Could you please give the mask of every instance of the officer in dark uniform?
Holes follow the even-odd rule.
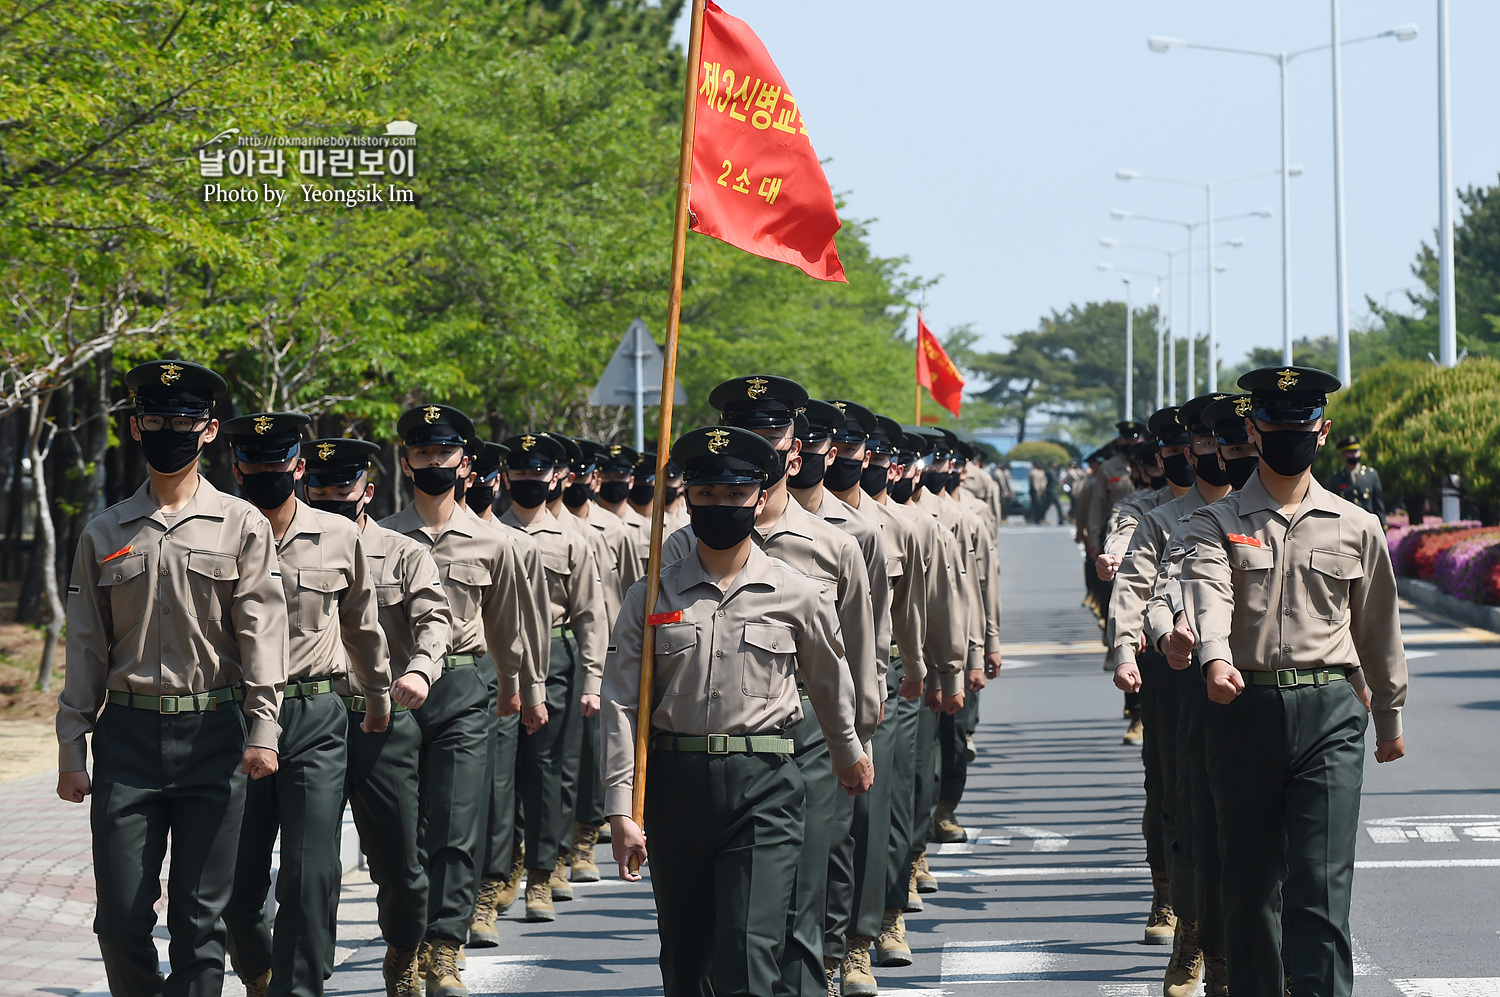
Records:
[[[1376,516],[1384,529],[1386,522],[1386,513],[1380,476],[1375,469],[1362,463],[1361,441],[1355,434],[1344,438],[1338,445],[1344,465],[1330,477],[1327,488],[1335,494],[1355,504]]]
[[[128,426],[150,465],[149,478],[134,495],[90,520],[78,542],[68,589],[65,687],[58,698],[59,797],[78,804],[92,793],[93,862],[98,907],[94,928],[113,995],[216,997],[222,990],[225,938],[222,915],[230,899],[248,776],[257,781],[277,772],[281,694],[287,674],[287,616],[270,525],[251,504],[217,490],[199,474],[199,455],[220,429],[211,409],[228,387],[220,376],[194,363],[163,360],[140,364],[125,377],[136,404]],[[167,910],[171,975],[164,981],[152,936],[160,873],[170,834],[173,851]],[[87,767],[89,733],[95,762],[91,780]]]

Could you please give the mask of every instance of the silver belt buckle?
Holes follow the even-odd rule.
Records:
[[[725,734],[709,734],[707,737],[707,753],[711,754],[722,755],[729,753],[729,735]]]
[[[1283,689],[1296,687],[1298,683],[1297,678],[1297,669],[1293,668],[1285,668],[1276,670],[1277,687]]]
[[[158,713],[164,715],[174,715],[180,713],[180,700],[184,697],[174,696],[161,696],[158,702]],[[167,706],[170,702],[170,708]]]

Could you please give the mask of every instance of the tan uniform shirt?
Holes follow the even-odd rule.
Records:
[[[528,577],[519,557],[520,546],[499,532],[505,527],[487,525],[458,501],[446,524],[429,530],[413,505],[379,523],[427,547],[438,567],[451,613],[450,654],[491,654],[502,697],[519,693],[526,708],[544,703],[549,644],[544,648],[537,646],[535,598],[531,590]]]
[[[1107,626],[1107,644],[1113,649],[1115,663],[1136,660],[1136,649],[1143,631],[1150,646],[1155,647],[1164,631],[1153,630],[1147,623],[1148,604],[1160,588],[1164,566],[1168,558],[1172,531],[1205,504],[1201,491],[1195,485],[1182,495],[1148,512],[1133,531],[1112,589]]]
[[[965,614],[967,651],[966,670],[983,670],[986,650],[986,601],[979,582],[981,570],[980,553],[973,531],[967,528],[961,509],[954,503],[950,503],[922,488],[913,493],[913,497],[906,507],[932,517],[953,538],[961,559],[960,583],[963,587],[967,610]]]
[[[577,644],[584,678],[580,694],[597,694],[602,677],[604,658],[608,637],[603,586],[593,548],[585,537],[562,524],[551,512],[544,509],[541,517],[531,524],[522,524],[511,508],[499,518],[498,522],[528,535],[540,545],[548,594],[551,627],[572,627]]]
[[[268,521],[253,505],[222,493],[201,477],[195,495],[180,512],[165,515],[145,484],[130,498],[105,510],[88,523],[79,539],[68,587],[65,683],[56,717],[60,772],[84,771],[87,757],[85,742],[110,690],[152,696],[197,694],[231,686],[244,687],[249,746],[277,750],[279,738],[278,715],[288,667],[287,605],[276,576],[276,551]]]
[[[1086,507],[1087,515],[1086,522],[1089,547],[1096,553],[1101,552],[1110,515],[1115,505],[1129,495],[1135,489],[1131,479],[1129,463],[1123,455],[1117,454],[1102,463],[1096,475],[1098,479],[1096,485],[1090,492],[1090,501]]]
[[[983,616],[983,650],[986,654],[999,652],[1000,648],[1000,620],[1002,607],[999,583],[999,565],[995,539],[988,531],[980,517],[957,502],[951,495],[931,497],[941,511],[940,518],[944,515],[952,517],[956,509],[955,527],[960,540],[973,551],[975,567],[975,580],[981,601]]]
[[[784,511],[768,529],[757,525],[752,535],[765,552],[832,591],[846,660],[856,692],[856,726],[861,744],[871,742],[884,699],[884,688],[875,682],[876,646],[867,572],[856,541],[837,527],[808,513],[788,494]],[[663,545],[663,565],[669,564],[696,553],[696,538],[690,526],[673,534]]]
[[[1407,695],[1407,670],[1400,630],[1395,578],[1384,534],[1375,516],[1339,499],[1315,481],[1289,521],[1256,475],[1237,493],[1194,514],[1187,528],[1183,581],[1202,663],[1223,659],[1243,671],[1331,667],[1362,668],[1371,694],[1377,739],[1390,740],[1401,735],[1401,709]]]
[[[1094,494],[1098,484],[1098,475],[1091,471],[1079,479],[1072,492],[1071,512],[1075,525],[1075,542],[1088,544],[1087,521]]]
[[[873,619],[876,661],[874,675],[878,696],[883,704],[885,696],[885,676],[889,666],[889,656],[892,639],[892,624],[890,594],[891,584],[888,574],[888,556],[879,523],[825,489],[821,493],[821,503],[814,515],[844,531],[858,543],[866,568]],[[855,667],[856,681],[864,669]]]
[[[855,727],[854,689],[839,637],[839,627],[829,589],[753,546],[747,562],[725,592],[706,577],[696,550],[662,570],[655,613],[681,613],[681,620],[656,626],[650,730],[693,736],[722,733],[737,736],[784,731],[802,720],[798,680],[806,687],[836,767],[848,767],[864,754]],[[600,768],[605,787],[606,815],[631,814],[646,584],[643,579],[630,589],[611,642],[602,691]]]
[[[421,674],[431,686],[442,676],[441,662],[448,649],[451,633],[451,615],[437,564],[426,547],[402,534],[379,525],[366,515],[361,524],[364,552],[374,578],[380,625],[387,641],[393,678],[412,672]],[[362,692],[354,676],[339,693],[356,696]]]
[[[567,517],[558,516],[566,523],[571,522],[594,539],[596,557],[599,563],[603,583],[608,627],[611,631],[621,609],[625,593],[633,583],[645,574],[634,549],[631,535],[619,518],[590,502],[581,508],[588,514],[582,517],[569,512]]]
[[[651,530],[651,520],[638,514],[627,502],[622,506],[620,520],[626,528],[639,563],[640,576],[645,576],[649,563]],[[598,511],[614,515],[601,506]],[[663,536],[668,536],[664,529]]]
[[[903,679],[924,683],[929,672],[936,672],[943,694],[954,695],[963,688],[968,649],[966,612],[967,606],[960,580],[960,560],[955,541],[946,534],[934,518],[892,502],[884,503],[872,500],[868,503],[885,526],[889,549],[901,549],[902,572],[899,585],[893,582],[892,620],[895,639],[902,656]],[[905,601],[909,607],[904,612],[898,607]],[[904,587],[910,593],[904,597],[899,593]]]
[[[357,526],[346,517],[316,510],[297,499],[286,533],[276,542],[280,577],[288,610],[289,634],[289,683],[323,679],[340,680],[352,674],[367,699],[369,715],[378,717],[390,713],[389,689],[392,679],[387,644],[379,623],[375,581],[363,550],[363,538]]]
[[[1175,497],[1169,485],[1159,489],[1139,489],[1116,506],[1110,516],[1101,550],[1102,553],[1122,556],[1127,550],[1134,531],[1144,516],[1152,510],[1170,501]]]

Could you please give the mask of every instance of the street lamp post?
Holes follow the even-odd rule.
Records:
[[[1437,0],[1438,37],[1439,169],[1440,192],[1438,297],[1439,301],[1439,361],[1442,366],[1453,368],[1457,363],[1453,229],[1453,191],[1451,167],[1451,98],[1449,68],[1449,25],[1447,0]]]
[[[1121,278],[1125,286],[1125,362],[1124,419],[1129,420],[1134,418],[1133,403],[1133,341],[1132,290],[1131,277],[1125,276]]]
[[[1289,52],[1285,50],[1273,52],[1195,44],[1173,37],[1153,36],[1148,39],[1148,49],[1163,55],[1175,47],[1268,58],[1277,64],[1280,86],[1281,177],[1283,257],[1282,262],[1283,306],[1283,364],[1292,364],[1290,233],[1290,196],[1288,64],[1298,56],[1335,47],[1332,43]],[[1376,34],[1339,42],[1343,46],[1384,38],[1393,38],[1402,43],[1415,38],[1418,32],[1416,26],[1407,23]],[[1348,349],[1347,308],[1345,301],[1340,301],[1339,337],[1341,357]],[[1343,257],[1342,209],[1339,204],[1336,222],[1336,252],[1341,266]],[[1336,81],[1334,93],[1336,145],[1341,142],[1340,129],[1341,113],[1338,109],[1339,89]],[[1443,19],[1446,0],[1438,0],[1440,23]],[[1341,149],[1336,149],[1336,165],[1341,165]],[[1336,177],[1336,184],[1341,191],[1342,175]],[[1335,31],[1338,25],[1336,8],[1333,15]]]

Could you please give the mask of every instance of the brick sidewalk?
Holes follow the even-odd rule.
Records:
[[[55,792],[56,775],[48,773],[0,784],[0,899],[0,996],[45,993],[72,994],[104,979],[104,971],[92,927],[95,903],[88,804],[72,805],[58,799]]]

